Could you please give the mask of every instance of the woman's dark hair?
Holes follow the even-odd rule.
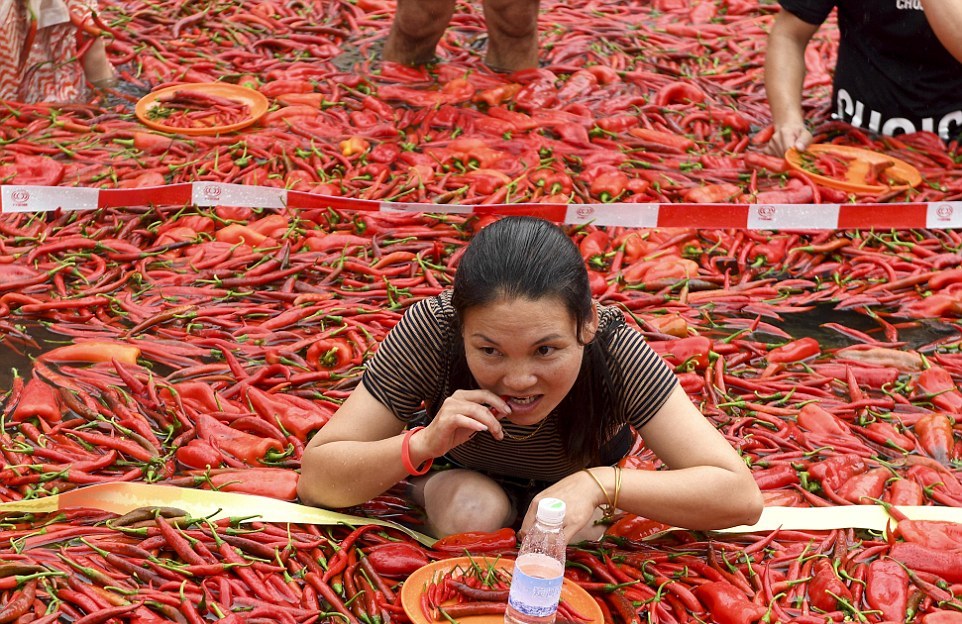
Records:
[[[536,217],[517,216],[503,218],[485,227],[472,239],[459,263],[454,281],[452,299],[459,325],[455,340],[451,384],[451,389],[475,387],[474,381],[467,367],[460,328],[466,311],[502,300],[556,298],[562,302],[575,322],[579,341],[592,315],[593,304],[586,266],[577,246],[559,226]],[[625,420],[613,411],[611,374],[606,364],[608,336],[600,333],[587,345],[578,379],[558,409],[559,431],[570,456],[587,464],[598,461],[600,448]]]

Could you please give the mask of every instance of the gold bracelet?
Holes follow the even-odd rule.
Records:
[[[622,469],[618,465],[614,466],[615,474],[615,490],[612,505],[612,514],[617,513],[618,505],[622,483]]]
[[[605,496],[606,504],[599,505],[603,513],[603,520],[608,521],[614,516],[616,507],[609,496],[607,491],[599,479],[594,475],[592,471],[586,468],[587,469],[582,469],[594,480]],[[620,490],[620,475],[616,474],[616,492],[615,501],[617,501],[617,496]]]

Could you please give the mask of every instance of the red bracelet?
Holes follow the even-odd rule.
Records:
[[[420,469],[416,468],[412,463],[410,455],[410,438],[417,432],[425,428],[424,426],[418,426],[406,432],[402,441],[401,454],[401,458],[403,466],[408,473],[412,476],[421,476],[427,473],[433,465],[433,457],[427,460]]]

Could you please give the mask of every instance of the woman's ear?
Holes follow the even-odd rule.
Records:
[[[587,320],[582,330],[581,340],[583,344],[588,344],[593,340],[597,332],[599,324],[599,318],[597,304],[592,303],[590,316]]]

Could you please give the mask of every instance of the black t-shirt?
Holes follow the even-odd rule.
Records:
[[[780,0],[782,7],[807,23],[820,26],[837,5],[840,37],[837,65],[835,70],[833,99],[835,117],[860,128],[889,135],[918,131],[933,131],[946,140],[962,136],[962,65],[943,46],[928,23],[919,0],[868,0],[839,2],[835,0]]]

